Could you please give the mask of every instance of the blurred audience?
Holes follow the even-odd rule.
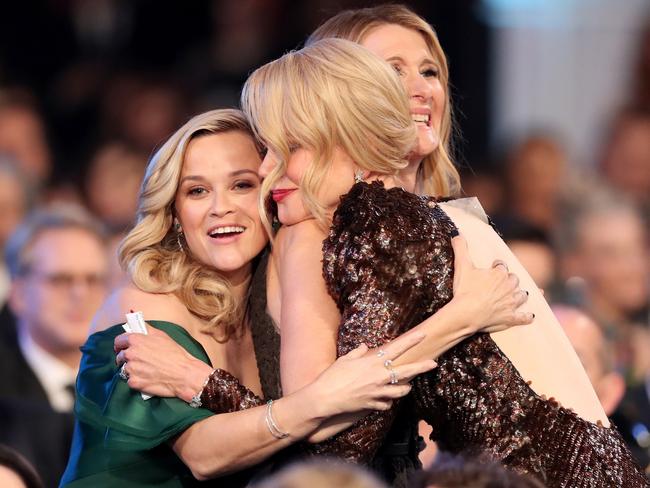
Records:
[[[504,213],[536,226],[546,231],[552,230],[556,225],[558,218],[558,205],[567,172],[567,156],[563,148],[553,138],[543,135],[530,135],[514,146],[506,157],[504,170],[505,176],[506,201]]]
[[[536,479],[507,470],[501,465],[488,459],[455,456],[445,453],[439,453],[434,463],[428,468],[417,474],[409,486],[414,488],[544,488],[545,485]]]
[[[633,199],[645,213],[650,212],[650,105],[643,107],[630,107],[622,110],[614,120],[602,151],[601,170],[604,179],[615,188]]]
[[[146,160],[148,155],[180,125],[184,122],[188,115],[189,105],[182,92],[171,80],[154,74],[132,71],[125,71],[113,76],[107,85],[101,103],[100,136],[102,140],[121,140],[130,147],[131,151],[144,154]]]
[[[638,336],[635,340],[648,334],[648,303],[650,291],[650,267],[646,229],[638,209],[625,198],[608,190],[593,189],[588,195],[577,195],[572,205],[566,207],[557,236],[558,249],[560,253],[560,275],[565,285],[565,299],[585,309],[598,323],[602,324],[606,335],[615,346],[617,366],[623,367],[629,382],[644,376],[645,360],[640,354],[634,354],[632,338]]]
[[[586,314],[577,308],[564,305],[557,304],[552,306],[553,311],[581,361],[606,414],[610,417],[618,406],[625,392],[625,381],[622,375],[616,370],[615,360],[612,349],[608,343],[599,325]]]
[[[0,485],[4,488],[43,488],[44,486],[38,474],[32,465],[26,459],[13,449],[7,446],[0,444]]]
[[[506,243],[528,272],[538,287],[543,290],[548,301],[551,289],[556,280],[557,260],[550,237],[547,232],[536,226],[518,218],[513,217],[496,223],[497,227]]]
[[[0,155],[0,251],[2,251],[8,238],[14,230],[20,223],[30,208],[33,196],[31,191],[31,187],[26,179],[17,166],[14,161],[5,156]],[[0,306],[4,306],[8,291],[8,273],[3,262],[0,266]]]
[[[125,143],[119,142],[111,142],[100,147],[90,162],[84,182],[84,194],[89,209],[113,232],[121,232],[130,227],[134,222],[137,204],[137,199],[147,162],[147,154],[137,150]]]
[[[643,381],[635,385],[628,387],[625,395],[617,410],[612,416],[612,420],[619,429],[634,455],[639,462],[641,466],[645,467],[646,473],[650,474],[650,374],[648,374]]]
[[[633,81],[633,90],[631,98],[634,105],[647,108],[650,108],[650,13],[647,18],[643,29],[639,38],[638,51],[637,55]]]
[[[35,187],[43,187],[50,176],[53,164],[51,152],[46,136],[45,125],[33,98],[27,91],[18,89],[8,90],[0,90],[0,151],[15,160],[25,175]]]
[[[505,202],[505,191],[503,181],[498,172],[489,167],[472,170],[465,168],[460,169],[463,194],[469,197],[476,197],[487,214],[491,216],[495,216],[503,209]]]
[[[9,306],[16,317],[17,333],[15,343],[0,344],[0,369],[3,373],[0,379],[0,441],[17,449],[38,467],[48,486],[54,486],[65,468],[73,424],[71,413],[74,402],[74,385],[81,353],[79,349],[86,339],[91,318],[105,297],[108,262],[104,233],[94,219],[81,208],[67,206],[39,210],[29,215],[8,240],[5,250],[6,263],[11,275]]]
[[[340,488],[388,488],[386,484],[370,472],[361,466],[347,463],[332,459],[320,459],[291,465],[261,481],[253,484],[251,488],[329,488],[333,487]]]

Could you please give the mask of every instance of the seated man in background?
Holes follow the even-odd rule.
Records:
[[[587,315],[578,309],[563,305],[554,305],[552,309],[579,357],[605,411],[620,431],[633,454],[642,467],[650,468],[650,377],[643,383],[636,386],[626,388],[624,376],[616,369],[613,347],[606,339],[599,325]]]
[[[5,344],[0,354],[0,441],[16,449],[38,468],[47,486],[55,486],[66,465],[73,422],[71,413],[74,403],[74,384],[81,355],[79,348],[85,341],[90,320],[107,293],[106,281],[108,260],[103,232],[86,212],[76,207],[55,207],[31,214],[8,240],[5,250],[6,263],[11,276],[9,305],[17,320],[17,337],[15,345]]]

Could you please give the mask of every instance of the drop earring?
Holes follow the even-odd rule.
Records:
[[[182,244],[181,237],[183,233],[182,227],[180,223],[177,218],[174,218],[174,229],[176,233],[176,239],[179,251],[184,253],[184,248]]]
[[[356,169],[354,173],[354,181],[355,183],[359,183],[364,181],[364,174],[363,170],[359,169]]]

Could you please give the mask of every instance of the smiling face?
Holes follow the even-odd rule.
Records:
[[[251,262],[267,243],[267,237],[260,220],[257,203],[260,189],[259,167],[261,161],[251,136],[239,131],[230,131],[216,134],[203,135],[194,139],[188,144],[174,205],[189,250],[198,261],[216,269],[233,282],[249,273]]]
[[[271,191],[271,196],[277,205],[278,219],[283,225],[291,225],[314,217],[305,205],[304,196],[301,185],[306,172],[314,160],[314,152],[304,148],[298,148],[291,152],[286,165],[286,171],[279,176]],[[318,204],[324,208],[327,214],[337,206],[341,196],[348,192],[354,181],[354,175],[355,165],[351,158],[341,149],[335,148],[315,197]],[[260,168],[260,177],[265,178],[277,166],[278,160],[272,151],[268,151]]]
[[[418,143],[412,154],[412,159],[420,160],[434,151],[440,143],[440,132],[445,105],[446,93],[439,77],[439,65],[421,34],[417,31],[394,24],[385,24],[372,29],[363,39],[361,44],[392,65],[399,75],[409,97],[412,117],[418,129]]]

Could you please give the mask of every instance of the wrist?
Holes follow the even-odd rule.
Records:
[[[462,295],[455,295],[452,300],[443,306],[438,312],[442,318],[446,319],[451,325],[453,330],[457,332],[457,338],[463,338],[471,336],[479,330],[481,324],[477,324],[475,318],[476,314],[472,312],[472,305],[473,301],[468,296]]]
[[[193,357],[186,365],[184,369],[185,374],[180,384],[176,385],[176,396],[189,404],[195,395],[200,394],[205,384],[207,378],[211,375],[214,370],[211,366]]]
[[[314,426],[318,426],[326,419],[332,415],[330,407],[326,397],[321,392],[317,382],[308,384],[292,394],[282,399],[291,403],[291,409],[296,412],[300,412],[303,417],[302,421]]]

